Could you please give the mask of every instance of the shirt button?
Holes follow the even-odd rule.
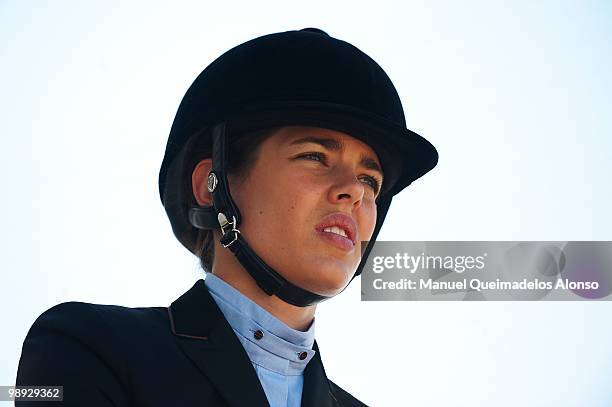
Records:
[[[302,360],[306,359],[308,355],[306,351],[299,353],[298,357],[301,361]]]
[[[262,331],[260,330],[256,330],[254,333],[254,337],[256,340],[260,340],[264,335]]]

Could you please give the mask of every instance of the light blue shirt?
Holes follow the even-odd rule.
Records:
[[[239,339],[246,351],[254,367],[271,407],[300,407],[304,378],[303,373],[306,366],[315,354],[313,349],[314,337],[314,320],[307,331],[301,331],[291,328],[223,280],[211,273],[206,273],[205,283],[210,293]]]

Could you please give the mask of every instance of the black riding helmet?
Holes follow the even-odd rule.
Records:
[[[368,144],[378,155],[384,174],[383,186],[377,201],[377,220],[371,240],[362,249],[362,259],[353,278],[361,273],[381,227],[394,195],[428,172],[437,164],[438,154],[434,146],[422,137],[407,129],[400,99],[389,77],[375,61],[351,44],[334,38],[316,28],[270,34],[246,42],[231,49],[212,62],[195,80],[183,98],[172,126],[159,176],[160,196],[176,236],[185,247],[194,253],[199,229],[221,229],[221,243],[235,254],[242,265],[264,291],[296,306],[307,306],[329,298],[293,285],[265,263],[250,247],[239,231],[241,215],[230,194],[226,171],[228,148],[234,138],[248,132],[280,126],[295,125],[322,127],[343,132]],[[212,147],[212,169],[207,185],[212,193],[214,205],[210,207],[193,206],[187,197],[191,194],[191,174],[194,168],[189,156],[197,144]]]

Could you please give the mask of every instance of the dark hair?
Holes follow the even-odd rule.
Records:
[[[228,153],[227,174],[235,177],[239,180],[243,180],[246,178],[256,162],[260,146],[264,141],[278,130],[278,127],[243,133],[231,141]],[[207,271],[212,272],[212,266],[214,258],[214,240],[215,232],[212,230],[199,230],[193,253],[199,258],[201,267]],[[191,169],[188,173],[190,177],[197,164],[202,160],[212,156],[210,146],[199,146],[194,149],[189,162],[189,168]],[[189,189],[188,198],[187,202],[192,206],[198,205],[193,194],[192,189]],[[189,178],[189,185],[191,185],[191,178]]]

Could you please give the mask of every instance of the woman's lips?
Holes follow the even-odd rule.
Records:
[[[331,244],[342,250],[347,251],[347,252],[353,250],[354,246],[353,242],[348,238],[332,232],[327,232],[319,230],[316,230],[319,236]]]
[[[324,217],[320,223],[314,228],[320,237],[324,239],[329,243],[345,251],[351,251],[355,246],[355,241],[357,233],[356,225],[353,219],[345,213],[335,212]],[[335,228],[342,230],[346,236],[330,231],[330,229],[337,229]],[[324,230],[328,228],[328,232]]]

